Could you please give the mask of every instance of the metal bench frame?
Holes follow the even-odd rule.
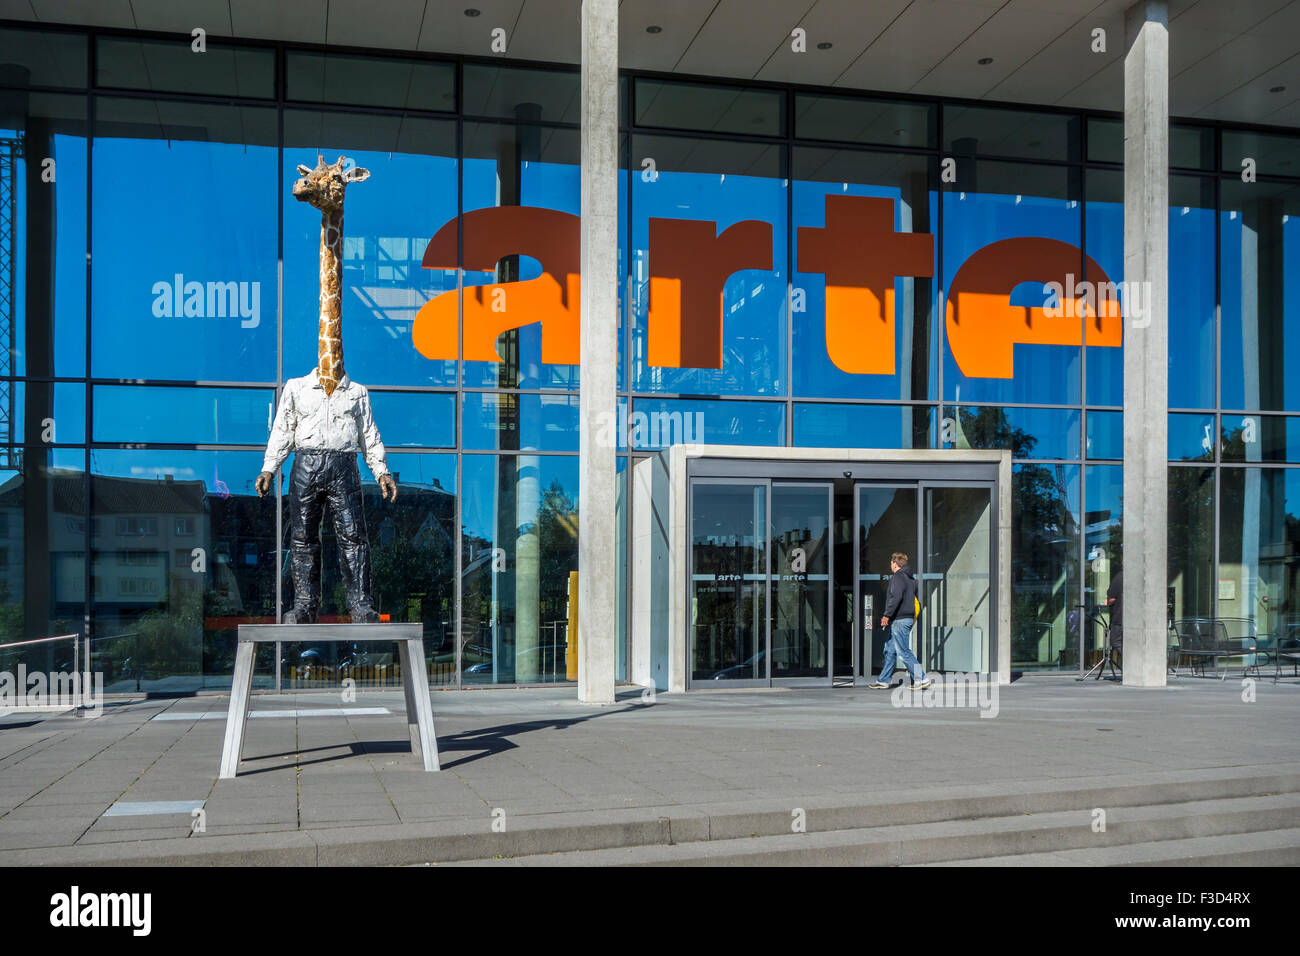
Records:
[[[281,624],[239,625],[236,660],[219,777],[227,779],[236,777],[241,756],[252,686],[256,643],[291,642],[394,642],[398,644],[405,697],[407,721],[412,753],[421,754],[426,772],[440,770],[436,736],[427,675],[424,668],[423,625],[416,623],[380,623],[376,624]]]

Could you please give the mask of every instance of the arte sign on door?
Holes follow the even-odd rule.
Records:
[[[503,332],[535,323],[541,324],[541,361],[556,364],[579,364],[579,216],[551,209],[504,205],[463,214],[464,236],[458,237],[456,219],[447,223],[431,238],[421,262],[425,269],[493,271],[501,259],[523,255],[538,260],[544,273],[536,279],[465,287],[463,291],[463,344],[458,355],[458,293],[450,290],[429,300],[419,311],[412,330],[415,348],[428,359],[500,362],[495,343]],[[1123,321],[1117,298],[1073,297],[1046,307],[1011,305],[1012,290],[1027,282],[1073,289],[1081,263],[1094,288],[1111,282],[1097,263],[1072,244],[1050,238],[1022,237],[993,242],[968,257],[952,278],[945,306],[946,337],[957,365],[968,377],[1012,378],[1015,344],[1121,346]],[[798,227],[798,271],[826,277],[825,326],[828,357],[840,370],[860,374],[895,373],[894,277],[934,277],[934,238],[928,233],[895,233],[892,199],[827,195],[824,227]],[[651,366],[710,369],[722,368],[722,291],[728,277],[742,269],[772,270],[772,224],[757,220],[740,221],[719,232],[713,220],[649,219],[648,361]],[[463,240],[463,255],[458,261],[458,238]]]

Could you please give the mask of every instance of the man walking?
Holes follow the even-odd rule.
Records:
[[[919,690],[930,686],[933,682],[924,672],[910,648],[910,638],[917,610],[917,582],[907,554],[897,551],[891,558],[891,578],[880,626],[890,628],[889,636],[885,643],[883,665],[878,679],[868,686],[874,689],[890,688],[896,657],[901,658],[911,677],[913,688]]]

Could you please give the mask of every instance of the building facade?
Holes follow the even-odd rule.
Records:
[[[571,65],[209,37],[201,54],[190,36],[7,22],[0,32],[0,456],[0,643],[83,631],[110,689],[174,691],[229,687],[237,623],[274,622],[292,601],[283,501],[253,492],[279,388],[315,365],[319,215],[289,194],[297,165],[347,155],[372,176],[349,190],[345,212],[343,325],[347,371],[369,388],[400,496],[387,504],[363,470],[378,608],[393,621],[423,621],[432,679],[439,687],[572,681],[570,576],[578,570],[579,500],[578,228],[580,207],[580,73]],[[1094,663],[1102,638],[1089,616],[1122,563],[1124,322],[1142,316],[1141,292],[1124,288],[1124,123],[1119,113],[900,94],[625,70],[620,79],[618,376],[619,548],[617,679],[631,679],[633,569],[630,476],[638,462],[674,444],[1011,452],[1009,644],[1012,671],[1077,671]],[[1176,119],[1169,132],[1168,618],[1218,617],[1236,634],[1284,641],[1300,627],[1300,135],[1295,129]],[[344,666],[382,682],[389,657],[288,644],[264,649],[258,678],[267,686],[304,687]],[[771,678],[752,640],[693,657],[699,680]],[[327,521],[322,614],[343,614]],[[832,549],[842,515],[832,510],[796,529]],[[773,524],[725,533],[785,549]],[[800,665],[832,680],[827,654]]]

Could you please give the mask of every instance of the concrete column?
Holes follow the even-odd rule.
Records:
[[[1130,686],[1160,687],[1166,684],[1167,613],[1166,609],[1168,474],[1167,462],[1168,288],[1168,12],[1166,0],[1141,0],[1126,11],[1124,213],[1124,279],[1126,283],[1124,343],[1123,604],[1123,683]]]
[[[618,244],[618,0],[583,0],[581,12],[581,260],[579,567],[578,685],[580,703],[613,704],[616,678],[617,605],[617,456]]]

